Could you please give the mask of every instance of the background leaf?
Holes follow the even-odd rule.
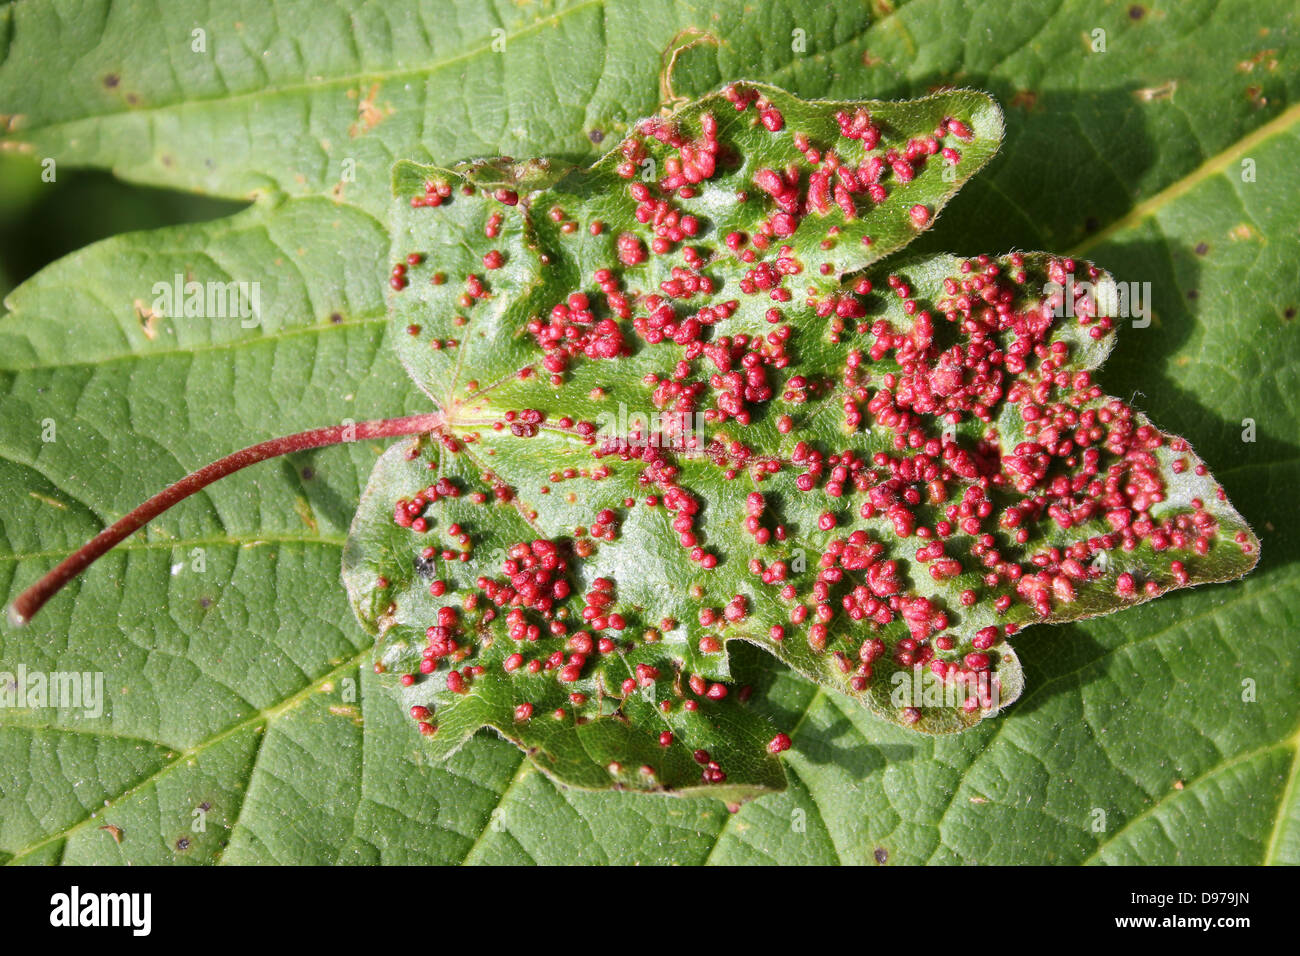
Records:
[[[591,161],[602,139],[658,106],[663,52],[688,27],[714,39],[679,45],[669,89],[687,97],[740,77],[774,82],[804,97],[905,97],[946,83],[990,91],[1004,105],[1008,132],[999,158],[959,196],[913,251],[1045,248],[1085,255],[1123,280],[1152,282],[1155,321],[1122,337],[1099,381],[1196,446],[1263,541],[1262,565],[1244,583],[1177,594],[1113,618],[1025,632],[1018,643],[1028,689],[1009,715],[954,739],[926,740],[891,728],[755,658],[757,695],[794,737],[789,789],[729,815],[718,801],[637,799],[562,791],[525,767],[513,745],[481,735],[443,766],[422,758],[411,722],[371,686],[369,639],[353,622],[337,578],[343,534],[379,448],[353,445],[258,467],[171,512],[50,605],[26,632],[3,632],[0,669],[102,669],[111,698],[101,721],[47,712],[0,714],[0,850],[17,861],[800,862],[1298,862],[1297,576],[1290,496],[1300,482],[1295,438],[1297,237],[1295,11],[1288,2],[1099,3],[873,3],[857,14],[826,5],[581,2],[565,5],[338,4],[169,5],[135,9],[104,3],[21,2],[0,12],[0,102],[12,151],[113,170],[127,179],[258,201],[233,219],[107,240],[47,269],[14,294],[0,329],[0,477],[5,499],[0,577],[9,597],[139,497],[237,445],[316,424],[422,410],[382,331],[388,168],[396,157],[439,162],[502,153]],[[179,270],[263,283],[265,329],[241,330],[224,321],[160,322],[149,339],[134,305]],[[205,575],[170,572],[206,546]],[[207,54],[191,54],[194,28],[207,29]],[[59,441],[39,441],[44,418],[57,420]],[[207,832],[193,832],[193,810],[207,803]],[[805,30],[806,53],[791,50],[792,30]],[[343,182],[344,158],[356,158],[356,182]],[[506,54],[494,53],[492,29],[505,30]],[[1106,53],[1091,52],[1096,29],[1106,30]]]

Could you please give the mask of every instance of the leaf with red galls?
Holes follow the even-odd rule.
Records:
[[[905,103],[807,103],[771,87],[739,84],[646,122],[590,170],[500,159],[448,169],[397,163],[394,261],[404,266],[390,296],[391,329],[404,363],[445,416],[436,435],[392,447],[381,459],[356,515],[345,558],[345,581],[362,624],[384,637],[382,664],[435,754],[447,756],[484,724],[519,744],[546,773],[571,786],[746,797],[784,785],[778,757],[791,738],[754,712],[730,671],[727,642],[748,641],[883,718],[930,734],[962,731],[1016,699],[1025,679],[1009,640],[1021,626],[1100,615],[1187,585],[1240,577],[1257,561],[1258,542],[1192,451],[1093,382],[1118,325],[1092,290],[1109,278],[1091,266],[1040,253],[966,259],[943,255],[876,264],[932,224],[948,199],[998,148],[1002,127],[998,108],[986,95],[960,90]]]

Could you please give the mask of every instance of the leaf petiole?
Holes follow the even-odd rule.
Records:
[[[18,596],[9,609],[9,621],[16,626],[26,624],[50,598],[108,551],[159,515],[211,483],[258,462],[299,451],[360,440],[397,437],[432,432],[444,424],[444,416],[439,412],[404,417],[336,425],[306,431],[261,442],[233,453],[192,472],[143,503],[102,531]]]

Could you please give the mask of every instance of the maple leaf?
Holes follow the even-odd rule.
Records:
[[[746,798],[784,783],[778,759],[790,738],[746,705],[750,689],[731,672],[728,642],[757,644],[812,680],[852,697],[877,716],[929,734],[964,730],[1015,700],[1025,681],[1009,639],[1024,625],[1101,615],[1181,587],[1239,577],[1257,562],[1259,544],[1191,448],[1100,388],[1091,376],[1110,350],[1126,304],[1112,278],[1089,264],[1042,253],[881,261],[930,226],[953,193],[997,151],[1002,116],[987,95],[961,90],[906,102],[806,102],[768,85],[738,84],[646,121],[590,169],[501,157],[447,168],[396,164],[391,318],[401,360],[443,416],[434,434],[394,445],[377,464],[344,548],[345,581],[361,624],[383,638],[381,668],[438,757],[449,756],[485,724],[522,747],[542,770],[567,785]]]

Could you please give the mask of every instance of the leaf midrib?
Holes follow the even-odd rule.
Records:
[[[298,706],[322,690],[324,686],[361,665],[364,659],[374,654],[374,646],[366,645],[356,654],[272,707],[263,709],[188,748],[130,787],[96,808],[94,812],[35,843],[14,852],[8,863],[12,864],[57,840],[64,839],[97,820],[106,812],[157,782],[161,778],[221,742],[239,733],[262,725],[261,733],[265,734],[274,720]],[[246,795],[253,782],[251,774],[242,791]],[[234,829],[233,823],[229,837],[233,837]]]
[[[1077,256],[1084,256],[1091,250],[1126,229],[1134,227],[1151,217],[1162,208],[1193,189],[1203,181],[1225,170],[1233,161],[1243,157],[1249,150],[1276,135],[1281,134],[1300,121],[1300,103],[1296,103],[1273,119],[1252,131],[1223,150],[1207,159],[1198,167],[1146,200],[1138,203],[1126,214],[1076,245],[1071,254]]]
[[[1080,861],[1080,866],[1097,862],[1102,852],[1123,834],[1152,816],[1155,812],[1169,803],[1186,795],[1198,785],[1234,767],[1251,761],[1279,749],[1289,748],[1295,751],[1300,745],[1300,725],[1289,737],[1263,745],[1219,763],[1185,784],[1183,790],[1174,790],[1164,796],[1158,798],[1140,812],[1131,817],[1112,834],[1100,842],[1089,856]],[[1272,834],[1276,838],[1282,817],[1280,813]],[[1293,756],[1292,767],[1292,778],[1293,783],[1296,761]],[[1267,863],[1271,845],[1261,863]]]

